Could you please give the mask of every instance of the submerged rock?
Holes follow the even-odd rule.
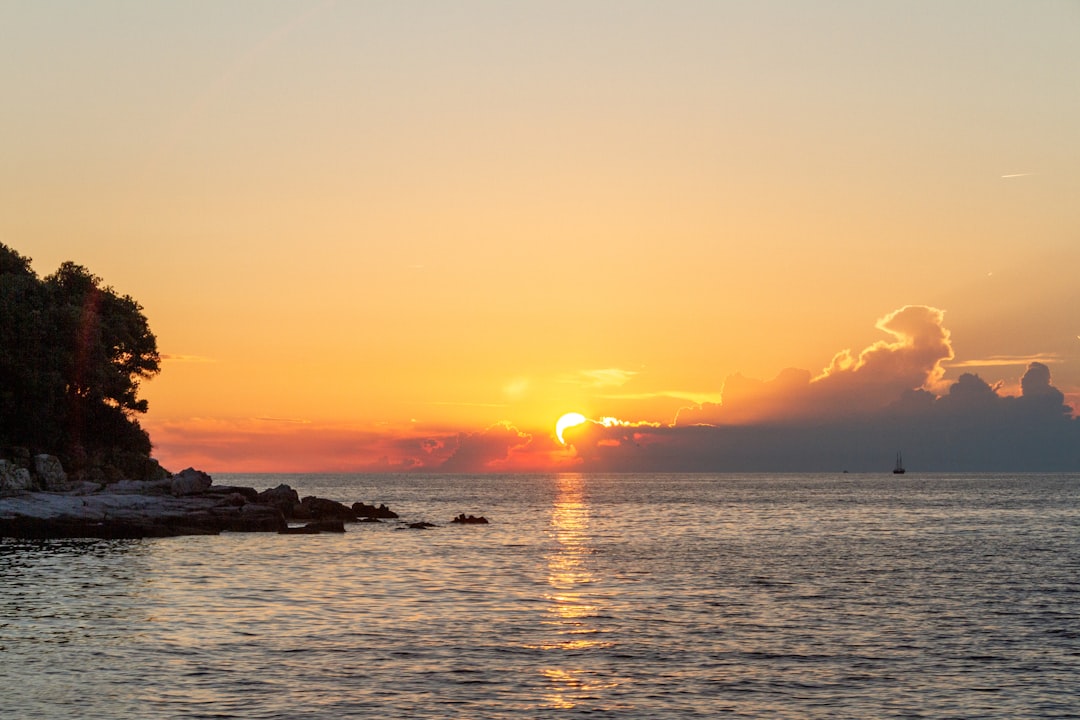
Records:
[[[450,521],[457,524],[489,524],[489,521],[483,516],[465,515],[463,512]]]
[[[286,527],[278,531],[281,534],[317,534],[326,532],[339,533],[345,533],[344,523],[341,521],[317,521],[311,522],[299,527]]]
[[[259,494],[254,488],[241,486],[233,486],[225,485],[219,486],[215,485],[200,493],[205,496],[230,496],[239,495],[247,502],[257,503]]]
[[[352,509],[336,501],[310,496],[301,499],[301,507],[305,512],[307,517],[317,520],[357,521],[357,513]]]
[[[395,519],[400,518],[398,514],[390,510],[385,504],[381,504],[377,507],[373,504],[368,506],[362,502],[356,502],[351,506],[353,510],[359,518],[376,519]]]
[[[419,522],[408,523],[394,529],[397,530],[408,530],[406,529],[422,530],[437,527],[439,527],[432,523],[423,521]]]
[[[297,511],[300,507],[300,499],[298,493],[287,484],[279,484],[277,487],[265,490],[257,494],[255,501],[261,504],[273,506],[280,510],[286,518],[292,518],[296,516]]]

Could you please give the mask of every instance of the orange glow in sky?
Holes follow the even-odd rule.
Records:
[[[0,120],[0,240],[29,257],[40,275],[74,260],[142,304],[164,355],[162,374],[141,387],[151,411],[141,418],[165,467],[226,471],[548,471],[674,463],[699,451],[694,428],[869,416],[886,408],[913,413],[969,373],[999,395],[1019,396],[1031,362],[1049,369],[1028,376],[1028,403],[1080,402],[1080,213],[1079,10],[1072,3],[990,4],[969,0],[913,11],[904,2],[813,4],[593,2],[556,8],[546,3],[306,3],[241,1],[225,4],[9,3],[0,8],[0,78],[6,93]],[[987,392],[974,382],[940,413]],[[1002,403],[1001,418],[1024,415]]]

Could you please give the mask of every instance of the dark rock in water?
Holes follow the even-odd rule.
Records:
[[[242,507],[248,503],[248,501],[241,493],[231,493],[226,495],[220,495],[214,494],[213,497],[218,498],[220,504],[236,507]]]
[[[211,476],[204,472],[189,467],[174,476],[171,482],[171,494],[177,497],[198,494],[203,492],[210,488],[212,484]]]
[[[283,515],[278,509],[271,506],[252,503],[246,503],[238,507],[231,504],[219,505],[210,511],[221,525],[221,530],[235,532],[277,532],[286,527],[287,523]]]
[[[379,519],[395,519],[400,518],[398,514],[390,510],[385,504],[380,504],[377,508],[374,504],[368,505],[361,502],[357,502],[352,505],[352,509],[360,518]]]
[[[466,515],[463,513],[455,517],[451,522],[459,524],[489,524],[489,521],[483,516]]]
[[[340,533],[346,532],[343,521],[315,521],[300,527],[286,527],[279,530],[279,534],[317,534],[325,532]]]
[[[251,487],[220,485],[213,485],[201,493],[203,496],[220,496],[241,495],[246,502],[259,502],[259,495],[258,491]],[[271,503],[261,503],[265,505]]]
[[[293,518],[300,507],[300,499],[298,493],[288,485],[281,484],[275,488],[265,490],[257,495],[255,501],[260,504],[274,506],[287,518]]]
[[[308,524],[301,526],[288,526],[279,530],[279,534],[297,535],[304,534],[304,535],[311,534],[319,534],[320,530],[312,526],[314,524]]]
[[[311,496],[301,499],[301,506],[312,519],[321,521],[326,520],[357,521],[357,514],[354,510],[343,504],[335,501]]]
[[[171,495],[171,488],[172,478],[159,481],[135,481],[123,480],[106,485],[106,491],[111,494],[157,495]]]
[[[417,522],[409,523],[394,529],[398,530],[413,529],[418,529],[420,530],[437,527],[437,525],[431,523],[420,521],[422,522]]]

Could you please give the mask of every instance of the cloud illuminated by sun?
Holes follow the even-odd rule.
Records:
[[[557,421],[555,428],[556,435],[560,443],[564,445],[567,444],[562,433],[568,428],[580,425],[586,422],[587,418],[580,413],[574,412],[563,414]]]

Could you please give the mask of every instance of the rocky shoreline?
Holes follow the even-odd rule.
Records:
[[[122,481],[105,485],[89,482],[68,482],[58,461],[51,456],[35,456],[35,473],[0,460],[0,537],[32,539],[74,538],[137,538],[216,534],[223,532],[272,532],[284,534],[304,534],[345,531],[345,523],[397,520],[399,516],[384,505],[369,505],[359,502],[349,506],[333,500],[311,496],[302,498],[288,484],[261,491],[247,487],[213,485],[211,476],[191,467],[167,479],[148,481]],[[401,523],[406,529],[422,525],[433,527],[430,523]]]

